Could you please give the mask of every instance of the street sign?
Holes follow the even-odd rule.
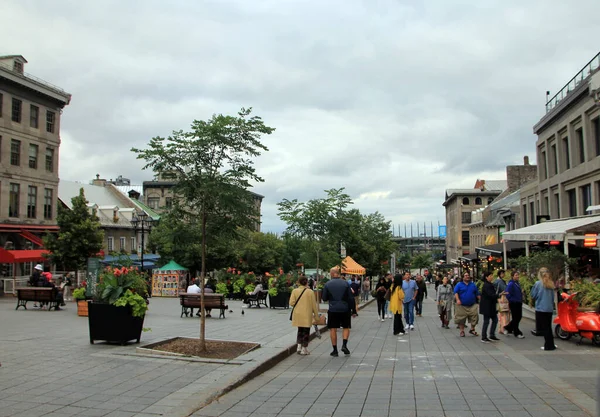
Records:
[[[445,225],[442,225],[438,226],[438,236],[441,238],[445,238],[446,236],[447,226]]]
[[[345,258],[346,256],[346,248],[344,244],[342,243],[340,243],[340,256],[341,258]]]
[[[98,282],[98,277],[100,269],[100,262],[98,258],[88,258],[87,263],[87,273],[86,282],[87,280],[86,295],[89,296],[94,296],[96,285]]]

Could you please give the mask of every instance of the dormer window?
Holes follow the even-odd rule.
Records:
[[[23,63],[19,61],[15,60],[13,66],[13,71],[18,73],[23,74]]]

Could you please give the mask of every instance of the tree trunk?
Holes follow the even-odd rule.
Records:
[[[319,279],[320,279],[319,268],[319,249],[317,246],[316,255],[316,275],[317,273],[316,287],[314,287],[318,289]]]
[[[202,213],[202,226],[201,263],[201,298],[201,306],[205,305],[204,304],[205,287],[204,283],[206,271],[206,231],[207,215],[206,211],[203,206]],[[200,350],[204,352],[206,348],[205,339],[205,309],[201,307],[200,328]]]

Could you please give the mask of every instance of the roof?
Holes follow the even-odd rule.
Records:
[[[503,255],[503,243],[499,243],[475,248],[476,252],[478,252],[478,255],[486,256],[499,255]],[[525,250],[525,243],[521,242],[509,241],[511,242],[506,242],[506,248],[508,253],[512,251]]]
[[[126,196],[129,196],[128,192],[132,190],[135,191],[141,195],[143,195],[143,185],[114,185],[113,183],[113,186]]]
[[[443,204],[444,206],[455,197],[462,196],[497,196],[503,191],[499,190],[484,190],[478,189],[472,188],[474,189],[446,189],[445,194],[446,198]]]
[[[72,209],[72,204],[71,199],[79,195],[79,190],[83,187],[86,198],[90,204],[95,204],[99,207],[105,206],[122,207],[123,205],[122,201],[110,191],[108,187],[94,185],[70,181],[61,180],[59,183],[58,192],[58,197],[68,208]]]
[[[503,239],[507,241],[552,241],[550,240],[562,241],[566,240],[566,237],[573,238],[573,234],[596,233],[600,233],[600,215],[579,217],[560,220],[553,220],[503,233]]]
[[[489,207],[491,211],[498,210],[502,208],[507,207],[519,206],[520,202],[520,189],[504,197],[491,203]]]
[[[359,264],[353,259],[349,256],[347,256],[342,262],[342,273],[345,274],[359,275],[363,275],[366,273],[366,269]]]
[[[23,60],[26,64],[28,61],[21,55],[2,55],[1,57],[0,55],[0,59],[8,59],[19,58]]]
[[[160,271],[187,271],[188,269],[180,265],[173,260],[172,259],[169,263],[158,269]]]
[[[160,220],[160,215],[152,209],[140,201],[135,199],[131,199],[132,202],[141,209],[149,215],[152,219],[153,220]]]
[[[498,190],[503,191],[507,189],[508,187],[507,180],[484,180],[484,190],[488,191],[493,190]]]

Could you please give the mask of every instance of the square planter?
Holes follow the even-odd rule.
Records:
[[[78,316],[84,317],[88,317],[88,301],[84,300],[77,300],[77,312]]]
[[[132,316],[130,307],[119,307],[109,304],[90,302],[88,305],[89,328],[90,342],[92,344],[97,340],[103,340],[109,342],[115,342],[123,345],[132,340],[136,340],[136,344],[140,342],[144,318],[136,317]]]
[[[271,296],[269,293],[269,304],[270,308],[289,308],[289,303],[290,293],[286,292],[284,293],[279,293],[275,296]]]

